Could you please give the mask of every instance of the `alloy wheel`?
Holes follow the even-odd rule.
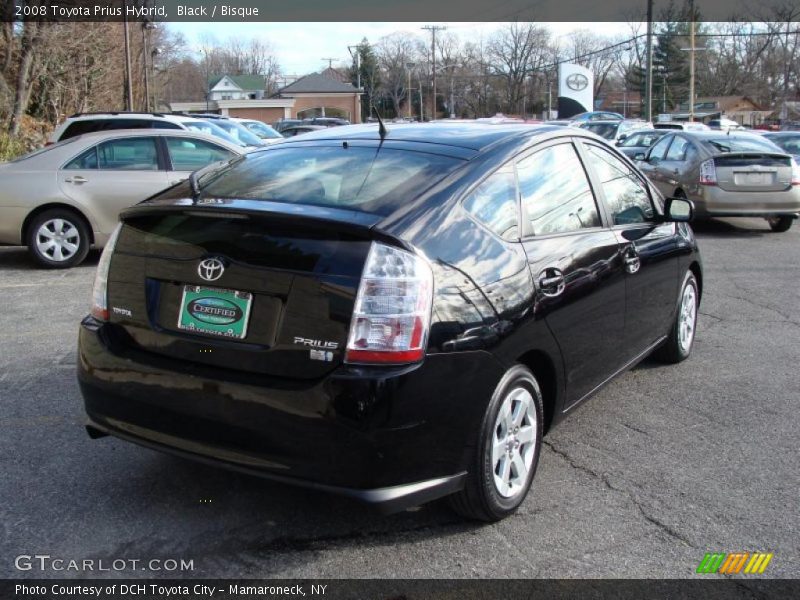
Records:
[[[493,479],[496,490],[503,498],[511,498],[525,492],[529,473],[535,455],[537,431],[537,415],[533,397],[529,391],[523,387],[515,387],[508,391],[502,403],[496,419],[491,442],[492,453]]]
[[[697,297],[695,288],[692,284],[687,284],[684,290],[681,303],[679,319],[679,332],[678,341],[682,351],[687,354],[691,348],[695,331],[697,312]]]

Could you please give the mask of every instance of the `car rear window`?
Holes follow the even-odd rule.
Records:
[[[785,152],[773,143],[763,138],[757,137],[747,137],[721,136],[717,138],[708,138],[703,141],[712,151],[717,153],[738,152]]]
[[[102,131],[124,129],[141,129],[150,128],[153,121],[148,119],[118,118],[108,118],[104,119],[85,119],[71,123],[65,130],[60,139],[60,141],[88,133]]]
[[[208,182],[200,181],[203,195],[210,197],[250,199],[303,204],[346,209],[385,215],[389,214],[440,180],[462,163],[460,159],[434,154],[383,148],[337,146],[331,147],[277,148],[250,155],[230,168],[213,174]]]

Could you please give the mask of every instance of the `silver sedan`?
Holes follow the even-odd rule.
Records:
[[[216,162],[242,155],[243,149],[224,140],[188,131],[170,130],[117,130],[82,135],[34,152],[13,161],[0,164],[0,244],[27,246],[32,257],[43,267],[66,268],[79,264],[86,256],[91,246],[103,247],[116,225],[120,211],[186,178],[194,171]]]
[[[739,132],[704,131],[692,132],[685,131],[666,134],[645,153],[637,155],[641,169],[665,196],[688,198],[695,203],[695,217],[734,216],[765,217],[774,231],[781,232],[789,229],[800,210],[800,168],[790,155],[770,141],[754,134]]]

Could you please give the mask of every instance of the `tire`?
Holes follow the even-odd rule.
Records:
[[[29,225],[26,235],[26,242],[30,255],[40,266],[57,269],[73,267],[81,263],[88,253],[90,246],[90,232],[85,220],[75,212],[65,209],[56,208],[45,211],[35,217]]]
[[[528,492],[539,461],[543,428],[543,402],[539,385],[531,371],[521,365],[516,365],[507,371],[499,383],[488,405],[474,448],[470,467],[464,489],[449,498],[451,506],[457,513],[469,519],[491,522],[498,521],[513,513],[523,502]]]
[[[681,362],[690,356],[693,346],[696,331],[697,317],[700,296],[696,278],[692,271],[688,271],[681,288],[676,315],[667,339],[664,343],[654,354],[656,358],[664,362],[674,364]]]
[[[793,226],[794,218],[790,216],[778,216],[776,217],[770,217],[766,219],[770,227],[773,232],[786,232]]]

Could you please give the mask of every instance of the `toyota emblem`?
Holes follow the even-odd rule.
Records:
[[[201,278],[207,281],[216,281],[221,277],[225,269],[224,265],[221,259],[217,258],[209,258],[200,262],[198,269],[198,273]]]
[[[581,91],[587,87],[589,82],[587,77],[580,73],[573,73],[566,78],[566,84],[571,90],[576,91]]]

